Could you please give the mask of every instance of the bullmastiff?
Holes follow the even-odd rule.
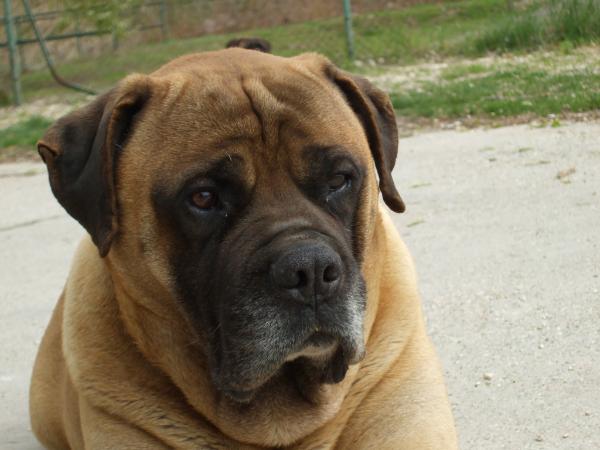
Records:
[[[47,166],[51,188],[59,203],[89,232],[76,251],[72,268],[43,339],[34,368],[30,394],[31,427],[42,444],[51,449],[265,449],[453,449],[457,447],[452,416],[438,360],[425,330],[413,264],[379,197],[396,213],[405,210],[391,175],[396,159],[398,140],[395,117],[388,97],[365,80],[340,70],[320,55],[309,54],[287,59],[241,48],[180,57],[149,75],[131,75],[89,105],[55,122],[37,146]]]

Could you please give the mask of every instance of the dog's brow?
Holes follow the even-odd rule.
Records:
[[[324,153],[333,156],[341,156],[350,154],[349,150],[343,146],[339,145],[329,145],[311,144],[313,145],[308,145],[303,148],[303,154],[307,156]]]
[[[213,147],[228,147],[238,145],[241,143],[245,143],[252,142],[254,138],[252,135],[246,134],[238,134],[240,135],[235,135],[220,139],[214,143],[210,144]]]
[[[245,160],[241,155],[232,152],[224,151],[222,155],[207,164],[203,171],[207,175],[216,176],[230,174],[238,174],[242,171],[246,164]]]

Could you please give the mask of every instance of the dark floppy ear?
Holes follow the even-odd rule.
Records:
[[[396,188],[391,173],[396,161],[398,146],[398,131],[394,111],[388,95],[374,86],[364,78],[352,75],[337,68],[330,63],[326,65],[326,73],[336,84],[345,96],[349,104],[360,120],[365,131],[379,177],[379,186],[384,200],[388,207],[396,212],[404,212],[405,205]]]
[[[90,104],[63,117],[50,127],[38,144],[38,152],[47,165],[52,192],[63,207],[73,217],[88,231],[99,250],[101,256],[105,256],[109,251],[111,243],[118,230],[117,210],[118,208],[115,187],[116,163],[139,113],[150,96],[150,86],[147,77],[138,75],[128,78],[116,88],[98,97]]]

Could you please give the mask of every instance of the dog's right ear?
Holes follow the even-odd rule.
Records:
[[[127,78],[118,86],[109,92],[98,97],[90,104],[63,117],[50,127],[38,144],[38,151],[47,166],[52,191],[62,207],[88,231],[103,257],[108,253],[112,241],[118,230],[118,208],[115,187],[116,164],[139,115],[151,94],[150,80],[147,76],[135,75]]]
[[[342,95],[361,123],[367,139],[379,178],[379,187],[384,201],[391,210],[401,213],[405,211],[405,205],[395,185],[392,174],[398,151],[398,133],[395,114],[389,96],[370,83],[367,79],[350,74],[338,68],[326,58],[320,55],[310,53],[297,56],[295,59],[316,68],[317,73],[323,74],[336,85]]]

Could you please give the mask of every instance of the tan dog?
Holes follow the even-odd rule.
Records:
[[[73,267],[42,342],[33,373],[30,404],[33,431],[46,447],[60,449],[241,448],[352,449],[454,449],[457,445],[451,412],[437,358],[425,330],[411,258],[378,199],[379,189],[387,205],[396,212],[405,209],[390,175],[397,155],[397,124],[388,97],[365,80],[348,75],[317,54],[287,59],[238,48],[178,58],[150,75],[132,75],[90,105],[59,120],[39,142],[39,151],[48,167],[51,186],[58,200],[89,232],[76,253]]]

